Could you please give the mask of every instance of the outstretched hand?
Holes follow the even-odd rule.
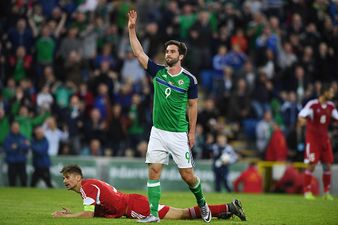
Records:
[[[134,10],[132,10],[128,12],[128,28],[131,29],[135,29],[137,17],[137,12]]]
[[[64,217],[65,214],[70,214],[71,212],[68,208],[64,208],[63,206],[63,210],[53,212],[52,215],[54,217]]]

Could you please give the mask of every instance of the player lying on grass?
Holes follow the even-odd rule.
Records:
[[[67,217],[72,218],[76,217],[87,218],[95,217],[118,218],[124,216],[128,218],[134,218],[141,219],[147,217],[150,213],[149,202],[145,196],[137,194],[129,194],[120,192],[112,186],[104,182],[97,179],[84,179],[83,177],[81,168],[76,165],[67,165],[60,172],[63,176],[64,180],[63,181],[66,188],[81,194],[82,200],[83,198],[84,211],[76,213],[71,213],[70,210],[65,208],[62,210],[52,213],[52,217]],[[159,215],[160,219],[190,219],[201,218],[200,208],[197,206],[190,208],[176,208],[165,205],[159,205]],[[217,205],[211,205],[209,206],[213,216],[223,219],[227,219],[234,215],[238,217],[242,220],[247,220],[239,200],[235,200],[230,203]]]

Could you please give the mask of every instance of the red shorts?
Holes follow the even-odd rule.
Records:
[[[322,139],[316,139],[309,137],[308,136],[306,140],[305,155],[305,162],[315,163],[322,162],[320,163],[332,164],[333,162],[333,154],[331,144],[329,139],[328,138]]]
[[[128,206],[127,213],[127,217],[130,218],[134,218],[141,219],[149,215],[150,213],[150,209],[148,200],[145,196],[137,194],[129,194]],[[159,205],[159,218],[162,220],[169,210],[170,207],[165,205]]]

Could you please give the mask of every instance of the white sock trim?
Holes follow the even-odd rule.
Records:
[[[160,182],[152,183],[148,183],[147,181],[147,187],[155,187],[160,186]]]

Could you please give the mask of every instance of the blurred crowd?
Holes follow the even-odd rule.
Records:
[[[115,1],[103,0],[1,0],[0,5],[0,147],[6,138],[13,133],[10,129],[12,122],[29,144],[35,139],[34,129],[40,126],[49,144],[48,155],[82,155],[143,157],[146,153],[148,136],[152,123],[152,83],[132,53],[126,29],[127,13],[130,9],[137,9],[139,17],[138,34],[147,55],[159,64],[164,62],[164,43],[171,39],[183,41],[188,45],[188,54],[183,65],[198,78],[200,90],[199,111],[194,152],[196,158],[211,158],[217,134],[225,135],[230,143],[245,143],[237,148],[240,157],[255,156],[272,160],[303,160],[303,131],[297,127],[297,114],[308,99],[317,98],[322,83],[331,83],[336,92],[335,102],[337,106],[338,78],[338,0],[178,0],[174,1],[136,0]],[[331,129],[334,152],[338,152],[338,134],[337,123]],[[275,148],[276,143],[283,143],[282,147]]]

